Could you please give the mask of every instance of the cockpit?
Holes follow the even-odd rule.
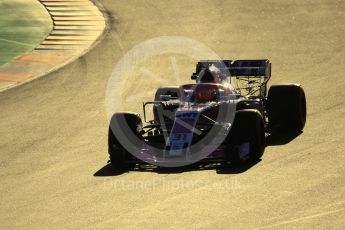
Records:
[[[184,95],[182,99],[183,102],[198,103],[217,102],[228,96],[233,94],[233,91],[231,89],[224,86],[220,84],[206,83],[199,83],[197,84],[190,84],[181,86],[181,90],[184,91]]]

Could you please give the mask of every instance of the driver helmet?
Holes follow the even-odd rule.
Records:
[[[212,64],[212,65],[207,68],[206,68],[201,71],[200,70],[199,76],[198,78],[200,83],[221,83],[223,79],[222,78],[221,72],[219,68]]]

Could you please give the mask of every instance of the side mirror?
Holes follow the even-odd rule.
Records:
[[[193,73],[191,77],[191,80],[196,80],[197,78],[197,74],[195,73]]]
[[[170,101],[172,99],[171,95],[160,95],[160,101]]]

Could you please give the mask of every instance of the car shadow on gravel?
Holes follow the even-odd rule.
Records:
[[[256,161],[252,161],[240,166],[231,165],[231,164],[228,166],[220,167],[220,168],[216,170],[217,174],[238,174],[246,172],[248,170],[257,164],[261,162],[261,159],[260,159]]]
[[[205,163],[197,163],[190,165],[181,167],[173,168],[166,168],[149,165],[138,165],[133,168],[124,170],[125,169],[115,169],[109,164],[104,166],[96,172],[94,174],[95,177],[101,177],[116,176],[132,172],[150,172],[160,174],[179,174],[187,172],[196,171],[201,171],[212,170],[219,174],[239,174],[245,172],[255,165],[261,161],[260,159],[259,161],[248,163],[241,166],[236,166],[229,164],[223,165],[225,164]]]
[[[96,172],[94,174],[95,177],[101,177],[114,176],[118,176],[123,174],[126,173],[126,170],[117,170],[112,167],[111,164],[108,163]]]

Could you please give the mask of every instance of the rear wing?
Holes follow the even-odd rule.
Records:
[[[257,60],[234,60],[236,61],[228,60],[203,60],[198,62],[196,66],[196,72],[192,74],[192,79],[195,80],[202,69],[208,68],[213,65],[220,69],[221,73],[225,76],[248,77],[263,77],[269,79],[271,75],[271,62],[267,59],[259,59]]]

